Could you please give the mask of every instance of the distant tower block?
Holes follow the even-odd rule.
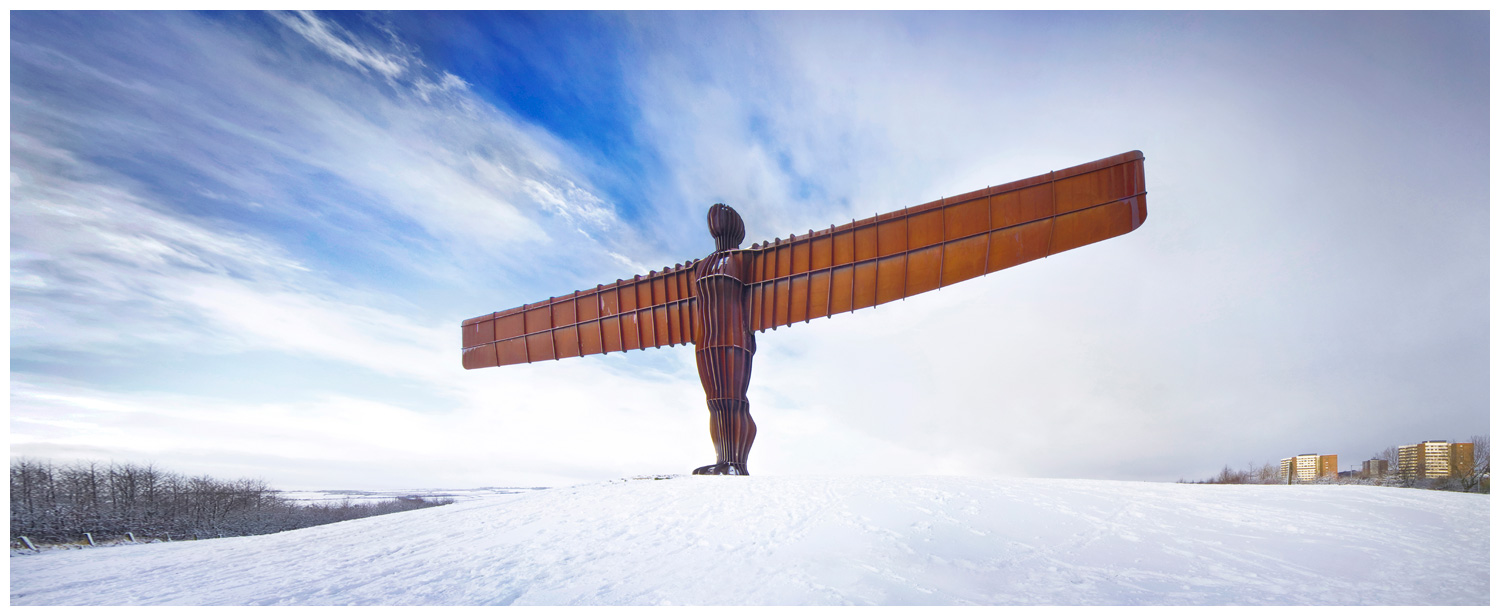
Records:
[[[1385,476],[1389,471],[1389,461],[1382,459],[1371,459],[1363,462],[1361,469],[1361,476],[1367,478],[1376,478]]]
[[[1474,463],[1474,454],[1473,443],[1451,443],[1445,440],[1431,440],[1415,444],[1400,446],[1398,450],[1398,470],[1403,479],[1445,478],[1462,475],[1472,470]]]
[[[1280,475],[1284,479],[1289,478],[1297,482],[1314,481],[1322,477],[1337,477],[1338,473],[1337,454],[1322,455],[1314,453],[1302,454],[1281,460]]]

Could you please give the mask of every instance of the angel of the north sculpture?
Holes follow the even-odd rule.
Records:
[[[719,203],[709,209],[707,221],[716,249],[707,257],[548,300],[466,320],[462,324],[463,367],[474,369],[692,343],[708,406],[710,435],[717,455],[716,463],[696,469],[693,474],[746,475],[748,454],[757,432],[746,397],[756,345],[755,333],[894,301],[1124,234],[1138,228],[1147,216],[1142,152],[1133,151],[1089,163],[807,233],[740,248],[746,230],[734,209]]]

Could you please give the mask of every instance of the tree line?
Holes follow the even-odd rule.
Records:
[[[61,465],[45,460],[12,459],[10,472],[11,538],[13,545],[22,535],[39,544],[79,542],[89,532],[97,542],[125,538],[129,532],[138,540],[207,538],[264,534],[371,516],[451,503],[452,499],[428,499],[412,496],[377,502],[299,504],[288,499],[259,479],[222,480],[207,476],[187,476],[157,468],[154,464],[106,463],[83,461]]]

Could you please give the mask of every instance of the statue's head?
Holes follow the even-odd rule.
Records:
[[[744,238],[745,230],[743,220],[733,208],[723,204],[715,204],[709,209],[707,218],[709,230],[716,243],[716,251],[723,251],[738,248]]]

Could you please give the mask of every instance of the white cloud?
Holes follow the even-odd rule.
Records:
[[[403,76],[411,62],[409,57],[384,53],[365,44],[340,26],[320,19],[308,11],[298,11],[294,13],[272,12],[273,16],[281,23],[304,37],[316,46],[338,60],[362,70],[373,70],[391,79]]]
[[[101,58],[110,50],[81,45],[59,50],[27,39],[18,43],[17,61],[41,71],[84,66],[56,87],[73,93],[55,100],[23,80],[16,89],[14,135],[51,143],[68,134],[91,134],[91,142],[68,147],[89,149],[118,142],[111,155],[141,159],[162,157],[229,190],[195,188],[195,196],[232,207],[256,207],[262,220],[276,215],[307,226],[360,224],[373,240],[364,244],[405,266],[448,278],[473,277],[469,263],[485,277],[498,276],[508,265],[556,263],[536,256],[640,251],[642,242],[618,220],[614,205],[578,171],[592,165],[566,143],[480,99],[457,75],[430,69],[395,35],[388,41],[363,40],[314,14],[277,15],[277,22],[297,31],[318,48],[303,51],[293,46],[267,54],[262,42],[183,14],[134,24],[154,34],[130,62]],[[403,243],[425,242],[453,258],[412,263]],[[390,78],[373,79],[326,60],[327,54]],[[116,102],[105,106],[88,105],[93,100]],[[166,57],[189,58],[173,64]]]
[[[633,242],[608,203],[575,170],[582,160],[545,131],[506,115],[480,100],[453,74],[429,70],[399,41],[367,42],[313,14],[277,15],[277,20],[339,59],[399,80],[394,90],[317,59],[300,65],[271,63],[252,40],[182,15],[136,24],[152,31],[161,55],[116,66],[87,44],[56,49],[35,41],[18,42],[18,61],[28,68],[87,67],[56,86],[77,95],[55,101],[25,80],[18,83],[13,133],[12,195],[14,216],[12,274],[17,282],[14,331],[17,347],[44,354],[62,350],[129,354],[142,341],[216,354],[258,348],[325,357],[392,374],[421,375],[423,362],[446,358],[457,333],[397,313],[360,308],[367,304],[413,309],[420,301],[391,301],[377,279],[341,277],[342,262],[308,261],[297,234],[327,237],[362,236],[361,249],[385,252],[392,265],[474,286],[580,266],[546,257],[557,254],[597,254],[605,261],[634,262],[614,255]],[[165,156],[187,171],[160,188],[126,170],[106,168],[94,161]],[[243,226],[235,208],[254,206],[257,225]],[[414,228],[431,234],[436,243],[391,234]],[[229,190],[195,188],[196,174],[215,180]],[[434,251],[425,261],[413,260],[413,242]],[[100,109],[75,102],[95,99],[119,102]],[[92,149],[113,142],[129,144],[104,154]],[[168,68],[169,56],[193,59]],[[540,269],[535,274],[511,273],[521,266]],[[82,142],[68,140],[70,134],[96,135]],[[512,291],[517,303],[538,298]],[[289,221],[301,228],[277,228],[274,221]],[[160,118],[178,118],[168,129]]]

